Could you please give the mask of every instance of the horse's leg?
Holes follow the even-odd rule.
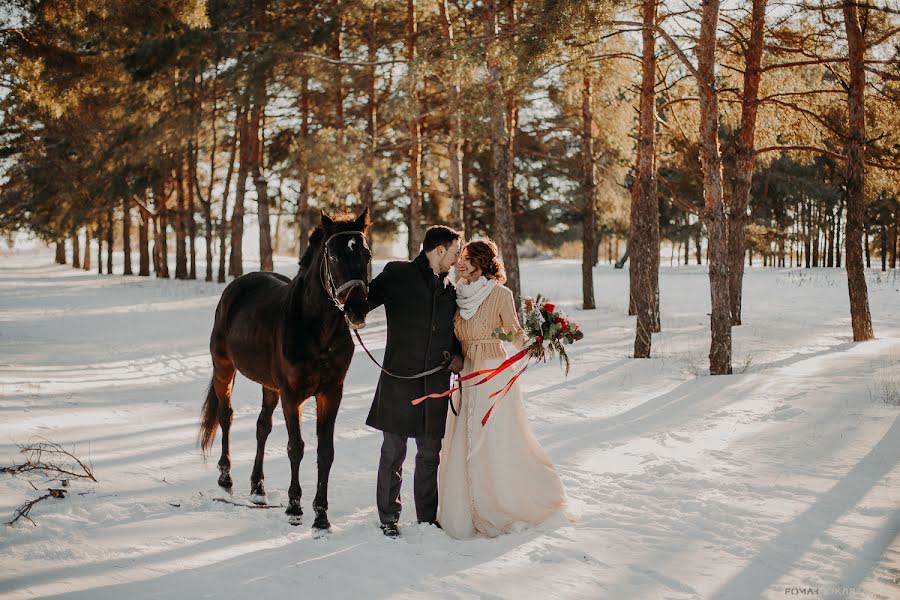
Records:
[[[300,398],[296,392],[289,392],[282,389],[282,407],[288,434],[287,452],[291,465],[291,483],[289,489],[289,502],[285,513],[293,517],[298,517],[302,515],[301,500],[302,491],[299,482],[299,466],[304,454],[304,443],[301,434],[302,403],[306,398]]]
[[[218,399],[218,418],[222,433],[222,452],[218,465],[220,472],[218,483],[223,488],[230,489],[233,485],[230,471],[231,467],[230,456],[230,429],[232,422],[233,412],[231,404],[231,396],[236,369],[230,362],[220,362],[214,364],[213,386]]]
[[[325,530],[330,529],[330,523],[327,516],[328,502],[328,485],[330,472],[334,458],[334,431],[335,423],[342,396],[343,385],[339,384],[333,388],[317,392],[316,398],[318,448],[317,453],[318,472],[317,491],[313,504],[316,517],[313,525],[315,529]]]
[[[260,504],[265,504],[266,490],[265,492],[263,466],[266,441],[272,429],[272,419],[274,410],[277,405],[279,397],[279,392],[263,387],[262,406],[257,422],[256,434],[257,438],[257,451],[251,478],[251,495],[254,496],[253,501]]]

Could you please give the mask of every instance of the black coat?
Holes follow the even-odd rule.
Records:
[[[460,345],[454,334],[453,319],[457,307],[455,288],[433,272],[423,251],[414,261],[400,261],[388,263],[380,274],[371,281],[368,297],[370,310],[384,304],[387,320],[387,340],[383,362],[384,368],[398,375],[408,376],[429,370],[445,361],[444,351],[454,355],[461,355]],[[370,426],[383,431],[409,437],[443,438],[448,407],[448,399],[429,399],[416,406],[411,405],[412,400],[423,395],[442,392],[448,389],[450,382],[449,372],[446,368],[431,375],[411,380],[400,379],[381,373],[373,402],[366,422]]]

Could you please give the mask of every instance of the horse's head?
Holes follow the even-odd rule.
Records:
[[[371,253],[366,241],[366,232],[369,226],[368,207],[355,219],[333,219],[323,212],[321,223],[324,235],[323,275],[326,291],[342,308],[348,323],[353,329],[359,329],[365,326],[365,318],[367,311],[368,276]]]

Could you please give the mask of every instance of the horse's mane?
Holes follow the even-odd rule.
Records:
[[[304,274],[314,272],[315,270],[313,263],[324,240],[325,231],[320,224],[314,231],[310,237],[309,244],[300,261],[298,274],[291,286],[288,295],[287,313],[285,323],[283,351],[290,360],[296,362],[300,360],[302,340],[300,333],[302,325],[302,305],[305,280]],[[356,218],[350,213],[340,213],[330,217],[337,225],[352,224]],[[314,276],[318,276],[317,272]]]

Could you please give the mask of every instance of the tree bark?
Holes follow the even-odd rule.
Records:
[[[462,144],[460,134],[462,129],[459,104],[460,86],[454,75],[454,79],[449,85],[447,131],[449,166],[448,186],[451,199],[450,218],[451,226],[461,231],[465,239],[464,218],[464,201],[462,189],[462,162],[461,158]],[[439,4],[442,30],[445,42],[449,48],[450,58],[453,62],[457,61],[454,34],[449,14],[447,0],[440,0]]]
[[[91,255],[90,251],[91,233],[91,228],[90,224],[85,227],[84,261],[82,266],[84,271],[91,271]]]
[[[596,189],[594,173],[593,123],[592,100],[592,84],[590,71],[586,70],[583,76],[582,89],[582,117],[581,152],[583,180],[582,185],[582,276],[583,310],[596,309],[593,279],[593,266],[595,262],[597,210],[595,197]]]
[[[374,215],[374,197],[373,180],[375,172],[375,160],[377,136],[377,104],[376,79],[377,75],[375,64],[377,56],[377,6],[373,5],[369,17],[369,21],[367,45],[367,60],[370,64],[367,71],[366,137],[365,156],[365,171],[359,183],[360,198],[364,207],[368,209],[369,215]],[[367,234],[367,240],[370,250],[374,250],[374,231],[371,227]],[[370,260],[368,268],[370,280],[372,276],[372,265]]]
[[[759,90],[761,75],[761,59],[764,45],[765,15],[767,0],[752,0],[750,35],[745,54],[745,63],[741,104],[742,109],[736,156],[735,174],[731,204],[729,227],[729,257],[728,266],[732,325],[741,325],[742,285],[744,270],[744,257],[746,250],[746,228],[748,217],[747,213],[751,188],[755,154],[755,132],[759,102]]]
[[[836,253],[835,268],[841,268],[842,262],[842,253],[841,232],[842,216],[844,208],[844,200],[841,196],[837,209],[837,221],[835,229],[836,231],[836,240],[835,245]]]
[[[97,243],[97,274],[103,274],[103,227],[101,223],[98,223],[96,226],[95,236]]]
[[[168,211],[166,206],[167,200],[164,192],[164,188],[161,184],[154,194],[156,212],[157,216],[154,221],[155,251],[156,260],[155,267],[156,276],[162,278],[170,278],[168,262]]]
[[[273,271],[273,254],[271,238],[271,229],[267,180],[262,176],[263,164],[263,157],[262,120],[266,101],[265,80],[257,85],[257,91],[254,106],[251,113],[251,134],[253,141],[250,172],[256,190],[258,209],[259,235],[260,271]]]
[[[219,259],[217,280],[220,284],[226,282],[226,273],[225,262],[227,241],[228,221],[227,215],[228,209],[228,200],[234,168],[237,151],[242,115],[242,106],[238,106],[228,165],[221,204],[221,212],[219,224]]]
[[[149,236],[150,214],[143,206],[139,206],[138,210],[139,218],[139,276],[149,276],[150,270]],[[144,195],[144,205],[146,205],[146,192]]]
[[[311,219],[309,202],[310,192],[309,194],[310,179],[308,155],[308,144],[310,119],[309,76],[305,71],[302,78],[300,115],[301,119],[300,127],[301,147],[300,163],[301,167],[300,180],[300,191],[298,202],[297,224],[298,228],[298,246],[299,258],[302,258],[308,247],[310,239]]]
[[[897,266],[898,256],[897,257],[898,249],[898,236],[900,236],[900,201],[896,197],[893,202],[894,206],[893,240],[891,258],[891,268],[896,270]]]
[[[65,265],[66,263],[66,259],[65,238],[55,241],[55,260],[56,264]]]
[[[131,249],[131,227],[132,223],[131,214],[131,199],[126,195],[123,199],[123,224],[122,228],[123,236],[123,248],[124,262],[123,275],[133,275]]]
[[[408,232],[408,258],[413,259],[419,252],[423,237],[421,179],[421,169],[420,165],[421,149],[420,131],[421,123],[416,78],[410,77],[409,84],[410,106],[413,113],[408,122],[408,129],[410,138],[409,159],[410,198]],[[416,0],[407,0],[406,43],[406,56],[408,63],[408,68],[412,70],[416,55],[417,20],[416,11]]]
[[[175,223],[176,249],[175,279],[187,279],[188,273],[187,263],[186,206],[186,201],[184,189],[183,158],[179,157],[175,172],[175,184],[176,202]]]
[[[464,140],[462,146],[461,183],[461,191],[463,203],[463,229],[470,239],[474,233],[475,227],[475,214],[473,206],[473,199],[469,189],[469,183],[471,176],[471,166],[472,162],[471,149],[471,144],[468,140]]]
[[[496,0],[485,0],[483,14],[486,39],[485,46],[485,65],[488,76],[487,86],[492,102],[492,107],[489,124],[491,141],[492,189],[494,204],[494,221],[492,233],[494,239],[497,243],[505,265],[507,276],[507,285],[512,291],[518,307],[521,292],[520,288],[517,240],[510,195],[511,169],[511,129],[507,120],[507,108],[502,69],[497,53],[499,50],[496,43],[499,37]]]
[[[189,266],[188,279],[197,280],[196,261],[196,238],[197,230],[196,223],[195,182],[194,153],[189,151],[186,167],[186,182],[187,200],[186,223],[187,233],[189,245]]]
[[[80,242],[78,233],[78,229],[73,229],[71,237],[72,241],[73,251],[72,267],[78,269],[76,268],[81,268],[80,251]]]
[[[652,27],[656,24],[657,0],[642,0],[642,20],[645,26],[642,30],[642,74],[639,117],[636,194],[633,198],[632,237],[631,256],[634,285],[632,295],[636,317],[636,328],[634,351],[634,358],[650,358],[652,334],[656,329],[656,288],[654,284],[658,281],[659,244],[658,231],[658,208],[655,160],[655,137],[656,119],[655,104],[656,58],[655,54],[656,34]]]
[[[873,339],[874,335],[869,307],[867,289],[861,254],[861,233],[865,202],[865,167],[866,145],[865,96],[866,81],[864,60],[865,48],[863,36],[859,22],[859,6],[849,0],[843,0],[843,12],[849,52],[850,82],[848,90],[849,128],[847,155],[847,216],[845,240],[846,244],[846,262],[852,326],[854,342]]]
[[[109,207],[107,213],[107,224],[106,228],[107,240],[107,268],[106,273],[110,275],[113,274],[113,256],[114,234],[114,213],[112,207]]]
[[[246,100],[239,119],[240,140],[239,145],[239,164],[234,207],[232,212],[231,227],[231,257],[229,274],[235,277],[243,275],[242,254],[243,232],[244,202],[250,158],[253,144],[250,138],[249,125],[249,96]]]
[[[732,373],[732,342],[728,263],[727,228],[722,185],[722,167],[718,136],[718,99],[715,74],[716,35],[720,4],[719,0],[705,0],[702,8],[700,34],[697,50],[698,59],[700,119],[700,152],[704,181],[705,213],[709,243],[708,255],[711,303],[711,322],[710,373],[716,375]]]

